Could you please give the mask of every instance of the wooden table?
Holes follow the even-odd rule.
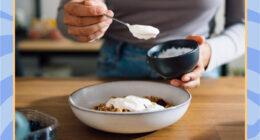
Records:
[[[49,40],[45,39],[40,39],[42,40],[25,40],[21,41],[18,43],[18,47],[19,51],[24,52],[71,52],[98,52],[103,42],[103,40],[97,41],[98,42],[87,43],[75,42],[67,39],[63,39],[58,41]]]
[[[59,140],[83,140],[90,139],[88,140],[109,139],[113,140],[116,139],[136,139],[141,140],[145,139],[158,140],[205,140],[240,140],[244,139],[244,129],[245,112],[244,107],[245,103],[244,86],[244,78],[238,78],[203,79],[199,88],[190,90],[193,96],[190,107],[187,112],[181,120],[171,126],[155,132],[143,134],[128,135],[114,134],[102,132],[88,127],[81,123],[73,114],[69,106],[68,97],[73,91],[81,87],[106,82],[112,80],[82,79],[41,79],[37,78],[33,79],[16,78],[16,109],[26,108],[35,109],[48,114],[57,118],[59,122],[59,125],[56,138]]]

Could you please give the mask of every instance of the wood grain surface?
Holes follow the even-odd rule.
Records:
[[[82,124],[73,114],[69,106],[68,97],[72,92],[82,87],[115,80],[103,80],[91,78],[52,79],[30,78],[16,78],[16,109],[22,109],[26,108],[33,109],[46,113],[58,119],[59,123],[56,140],[103,140],[126,139],[149,140],[240,140],[244,139],[245,106],[244,79],[242,76],[237,78],[202,79],[200,88],[190,90],[192,97],[191,105],[183,118],[176,123],[166,128],[151,133],[127,135],[107,133],[95,130]]]
[[[98,42],[86,43],[76,42],[66,39],[61,40],[57,41],[50,40],[46,39],[43,39],[39,40],[24,40],[18,43],[18,47],[19,51],[23,51],[24,52],[28,51],[33,52],[39,52],[44,51],[51,52],[53,51],[58,52],[56,51],[65,52],[98,52],[103,42],[103,40],[97,41]]]

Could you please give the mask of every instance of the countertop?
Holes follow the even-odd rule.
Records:
[[[223,77],[216,79],[202,79],[200,88],[192,89],[190,91],[192,95],[191,105],[183,118],[176,123],[168,127],[151,133],[127,135],[108,133],[96,130],[86,126],[82,123],[73,115],[68,102],[68,96],[74,91],[82,87],[95,84],[117,80],[119,79],[106,79],[106,80],[91,78],[64,78],[60,79],[56,78],[16,78],[15,90],[16,98],[15,104],[17,109],[23,109],[25,108],[34,109],[50,115],[57,118],[59,122],[56,139],[59,140],[64,140],[107,139],[136,139],[141,140],[145,139],[158,140],[206,140],[240,140],[244,139],[245,121],[245,94],[244,77]]]

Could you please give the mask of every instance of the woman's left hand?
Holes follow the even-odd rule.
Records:
[[[190,88],[197,88],[200,84],[200,77],[203,76],[204,72],[205,72],[205,68],[208,64],[210,59],[211,54],[211,50],[209,45],[205,40],[203,36],[188,36],[187,39],[193,40],[197,41],[200,47],[200,55],[199,60],[195,68],[192,72],[185,74],[180,78],[182,79],[172,79],[170,82],[172,85],[187,89]]]

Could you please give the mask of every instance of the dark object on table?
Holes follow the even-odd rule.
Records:
[[[31,131],[28,136],[25,140],[54,140],[55,138],[55,134],[56,128],[58,123],[56,119],[50,116],[43,113],[39,112],[35,110],[27,109],[23,109],[25,110],[17,110],[21,113],[29,120],[30,128]]]
[[[199,46],[197,42],[192,40],[186,40],[182,39],[184,40],[175,40],[167,42],[162,45],[155,46],[148,50],[147,55],[147,60],[150,65],[152,69],[159,73],[163,78],[168,79],[179,78],[184,74],[189,72],[193,70],[197,64],[199,59]],[[190,48],[193,50],[189,52],[178,56],[163,58],[158,58],[157,56],[162,52],[167,50],[168,49],[173,48],[171,47],[180,48]]]
[[[32,132],[43,128],[45,127],[41,126],[39,121],[35,120],[30,120],[29,122],[30,126],[30,131]]]

